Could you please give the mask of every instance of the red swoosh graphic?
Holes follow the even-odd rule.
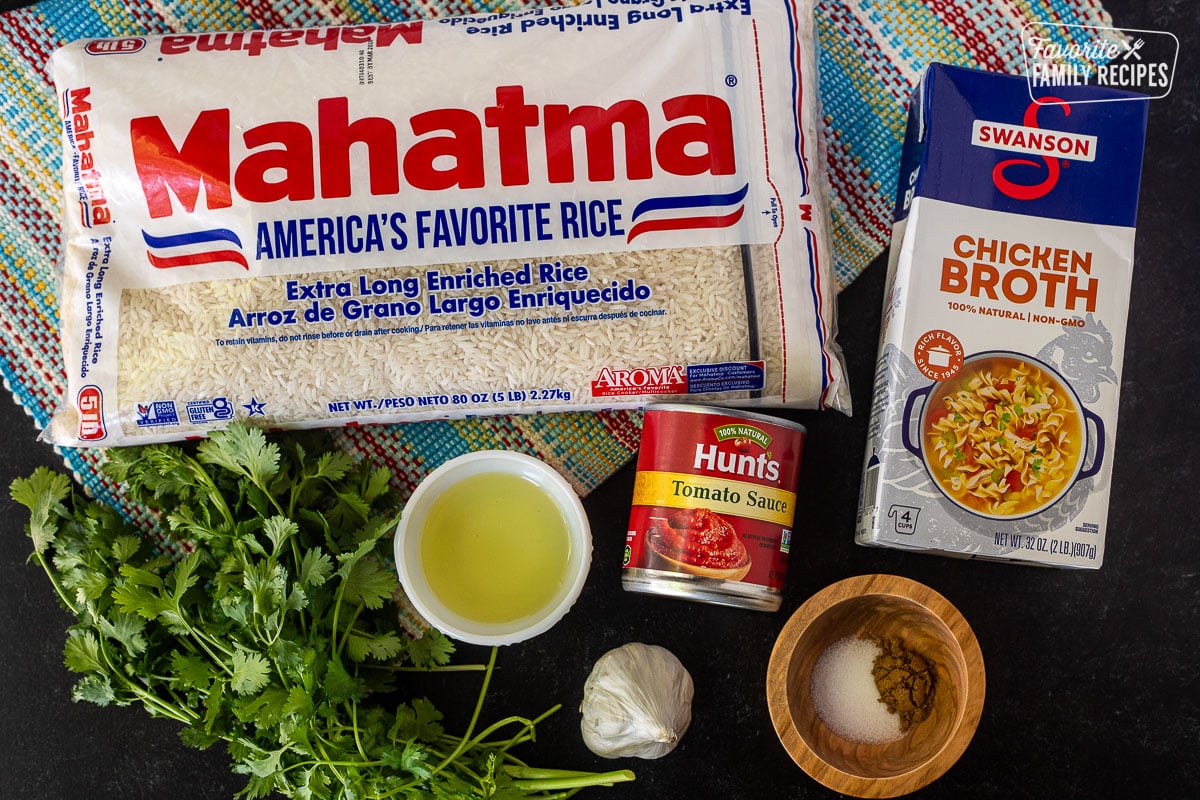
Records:
[[[232,262],[238,264],[244,269],[249,270],[248,264],[244,256],[239,252],[234,250],[220,250],[215,251],[177,256],[160,257],[148,252],[147,256],[152,266],[158,269],[165,269],[220,262]]]
[[[657,231],[694,229],[699,228],[720,228],[732,226],[738,222],[743,215],[744,207],[740,207],[730,214],[643,221],[633,226],[628,233],[627,242],[631,241],[642,234]]]

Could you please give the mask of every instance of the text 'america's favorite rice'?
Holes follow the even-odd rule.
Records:
[[[59,299],[68,395],[45,438],[72,446],[144,443],[202,435],[239,417],[292,428],[489,414],[629,407],[672,396],[746,406],[850,409],[835,329],[828,218],[819,155],[811,5],[799,0],[741,0],[732,11],[688,3],[595,0],[579,7],[319,29],[182,34],[75,42],[51,60],[62,112],[65,270]]]

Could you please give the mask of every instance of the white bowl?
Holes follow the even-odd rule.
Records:
[[[478,645],[499,645],[516,643],[545,632],[567,613],[578,597],[590,569],[592,545],[589,522],[577,493],[557,471],[538,459],[517,452],[490,450],[470,453],[445,462],[422,480],[405,506],[394,540],[395,556],[399,578],[412,605],[430,624],[454,639]],[[523,477],[542,489],[564,514],[570,539],[570,552],[565,581],[551,602],[538,611],[511,622],[491,623],[468,619],[446,607],[436,596],[425,574],[421,557],[421,532],[434,501],[450,487],[467,478],[480,474],[497,472]]]

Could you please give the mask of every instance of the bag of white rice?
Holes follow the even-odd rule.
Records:
[[[576,7],[335,28],[184,34],[75,42],[51,60],[62,111],[65,263],[60,322],[70,401],[54,418],[45,438],[69,446],[145,443],[199,436],[245,416],[282,429],[487,414],[634,407],[665,397],[738,405],[849,410],[849,396],[835,337],[828,220],[819,155],[811,7],[800,0],[740,0],[730,9],[681,2],[599,0]]]

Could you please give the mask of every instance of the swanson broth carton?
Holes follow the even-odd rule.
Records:
[[[934,64],[926,73],[911,102],[899,186],[856,539],[859,544],[1077,568],[1099,568],[1103,557],[1134,246],[1135,220],[1148,103],[1106,90],[1072,91],[1072,102],[1032,101],[1026,79]]]

